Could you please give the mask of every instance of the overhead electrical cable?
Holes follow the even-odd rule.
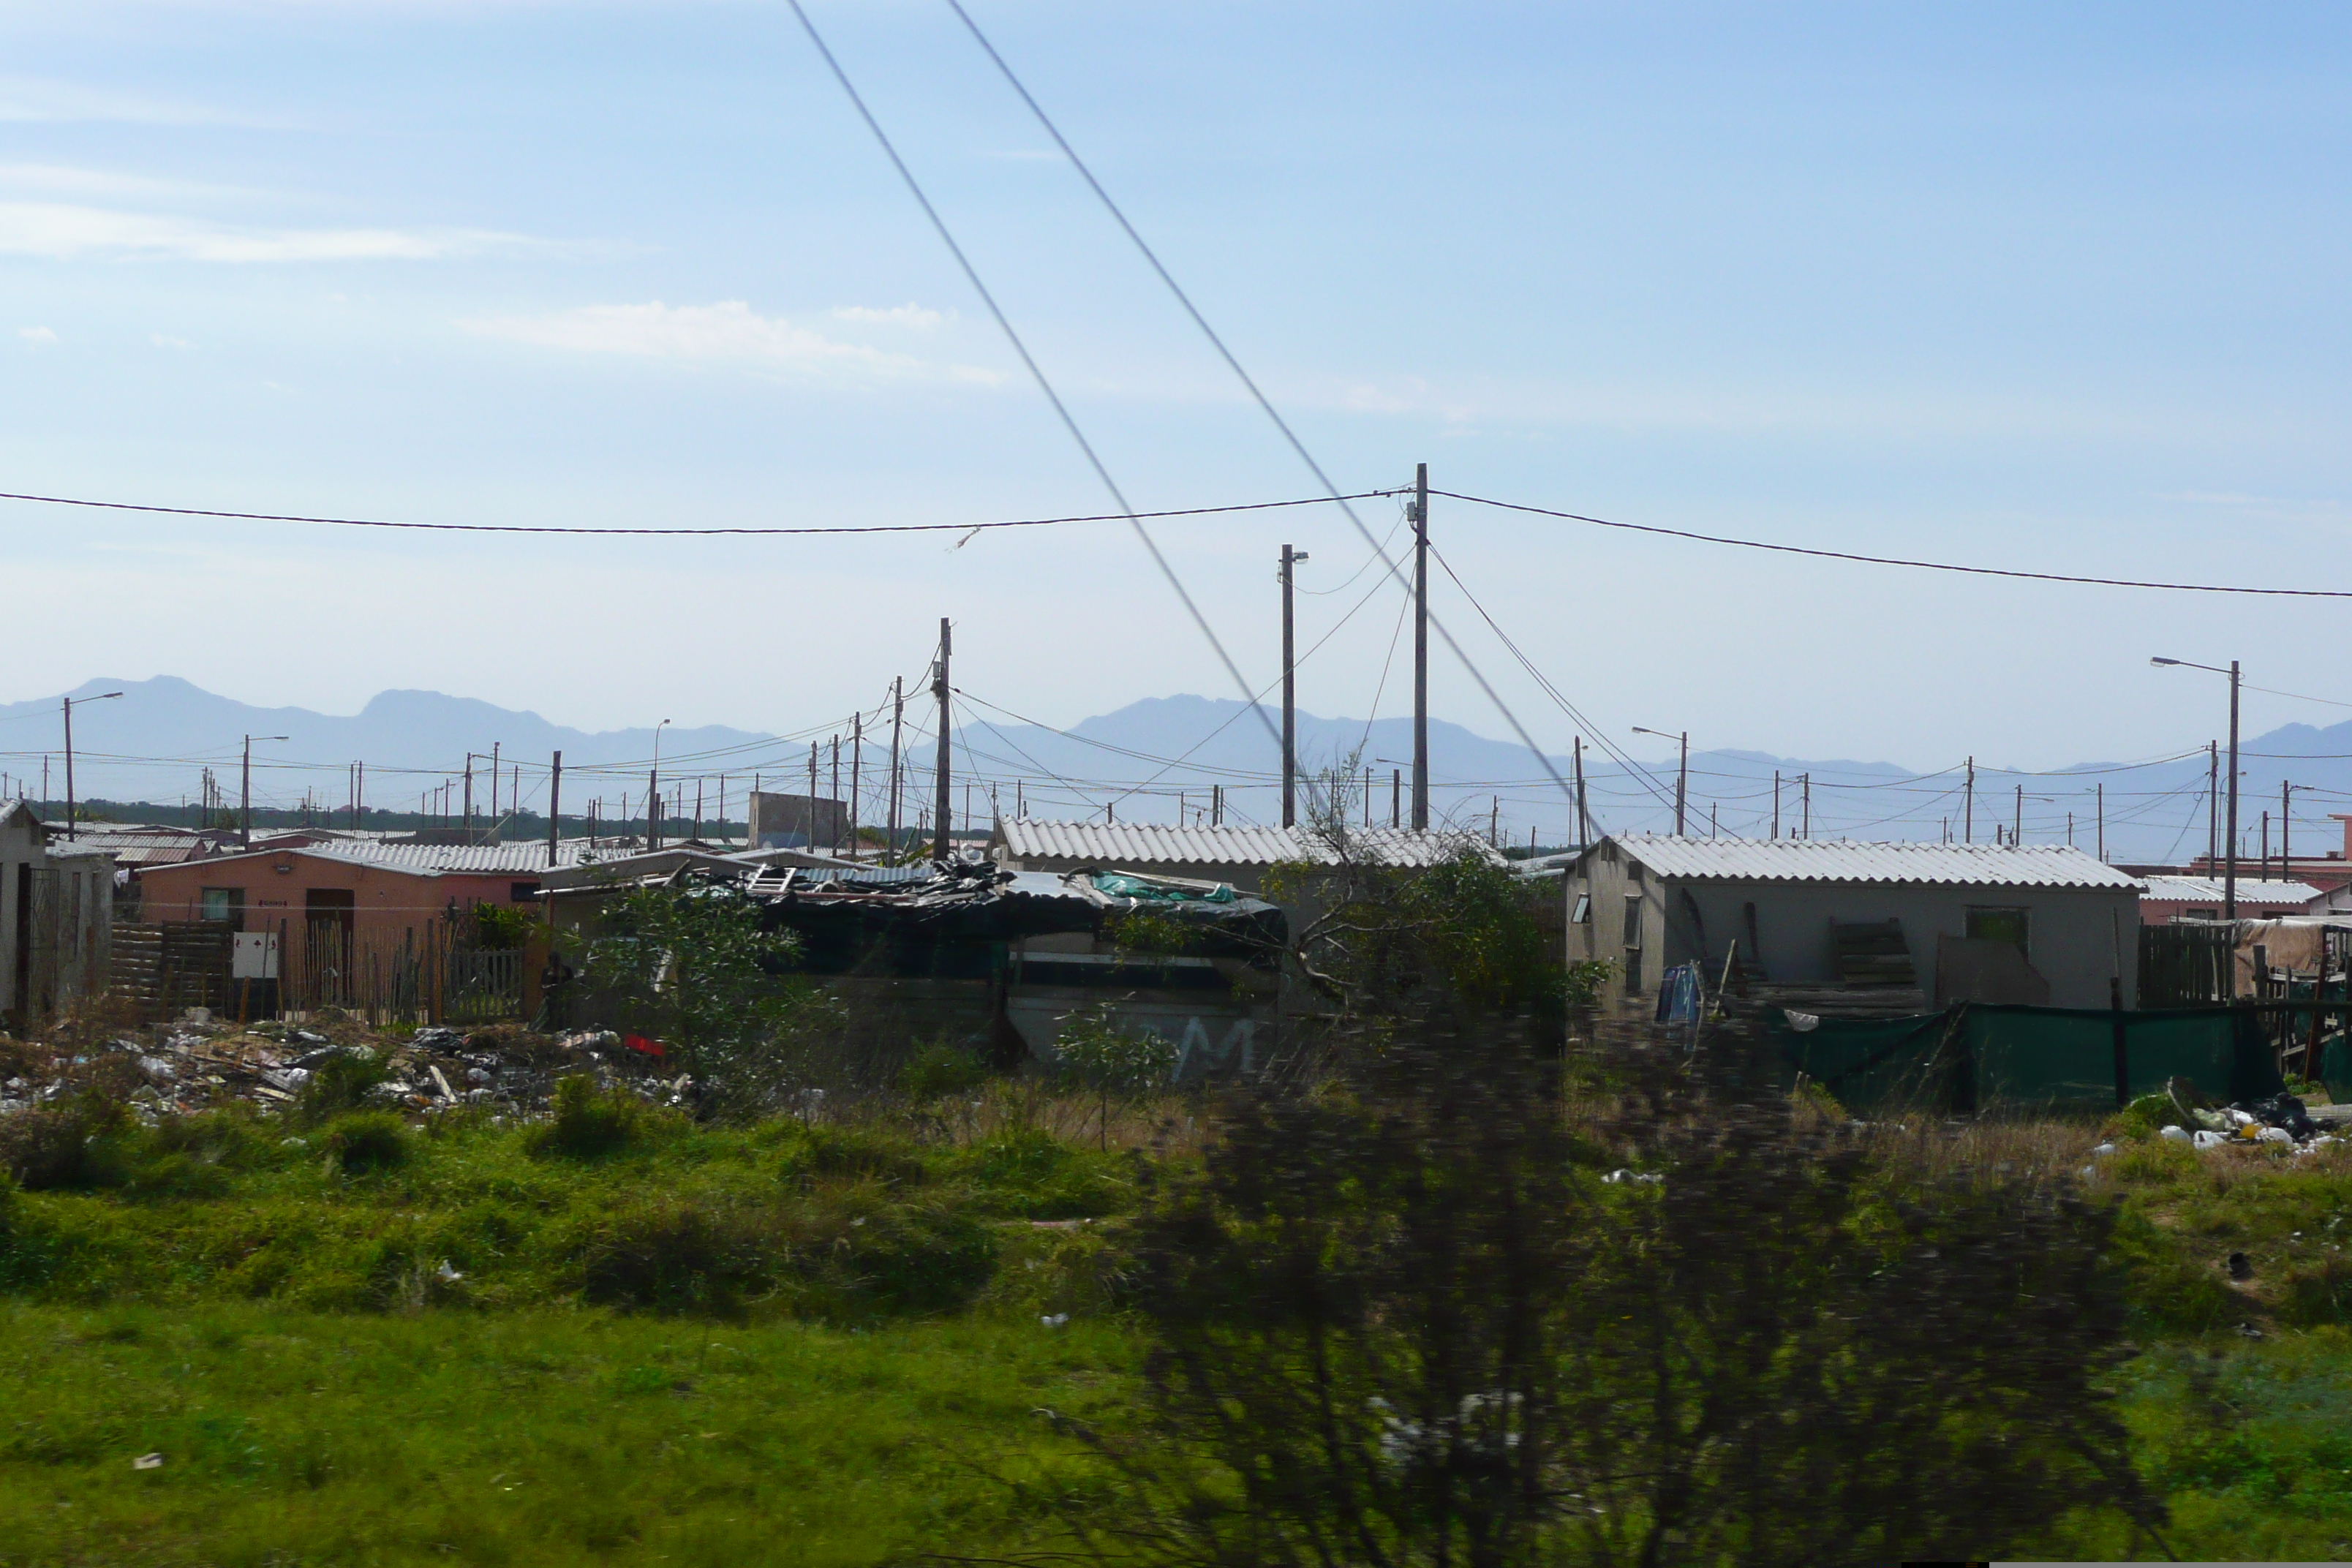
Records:
[[[1126,497],[958,242],[814,25],[800,0],[789,0],[806,34],[998,326],[1160,573],[1245,700],[1253,689]],[[1260,721],[1274,733],[1272,723],[1259,709]]]
[[[1328,476],[1161,261],[959,0],[946,1],[1053,141],[1288,444],[1366,542],[1379,553],[1391,576],[1402,587],[1408,584],[1402,566],[1394,562]],[[1571,789],[1496,690],[1437,616],[1427,619],[1563,795],[1572,799]]]
[[[787,527],[719,526],[715,527],[614,526],[604,527],[438,522],[300,514],[281,514],[138,503],[16,492],[0,492],[0,500],[176,516],[361,528],[478,533],[632,537],[816,536],[971,531],[1110,521],[1128,521],[1287,509],[1328,504],[1329,497],[1146,511],[950,523],[858,524]],[[1395,491],[1363,491],[1349,499],[1372,499]]]
[[[1800,556],[1966,574],[2070,584],[2210,594],[2296,597],[2352,598],[2352,590],[2273,588],[2110,578],[1961,564],[1874,555],[1715,535],[1654,525],[1631,523],[1433,489],[1430,493],[1474,504],[1584,523],[1599,527]]]

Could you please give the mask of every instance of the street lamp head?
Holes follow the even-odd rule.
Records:
[[[2177,659],[2159,657],[2152,657],[2149,661],[2152,666],[2160,667],[2179,666],[2182,661]]]

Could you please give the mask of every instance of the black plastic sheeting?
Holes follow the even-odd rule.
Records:
[[[942,863],[919,880],[897,868],[873,874],[796,869],[789,875],[751,878],[744,888],[762,903],[765,927],[795,934],[803,945],[795,973],[985,979],[1002,971],[1007,944],[1031,937],[1057,934],[1105,935],[1109,921],[1137,910],[1183,928],[1185,954],[1274,967],[1287,942],[1287,921],[1278,906],[1244,895],[1220,901],[1115,897],[1095,889],[1087,873],[1008,872],[988,864]]]

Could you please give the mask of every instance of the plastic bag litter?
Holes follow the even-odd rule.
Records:
[[[2284,1092],[2257,1100],[2239,1102],[2231,1111],[2247,1113],[2252,1121],[2263,1125],[2284,1129],[2299,1142],[2315,1135],[2320,1129],[2310,1117],[2305,1101],[2293,1095]]]
[[[2200,1130],[2193,1134],[2192,1142],[2195,1147],[2201,1150],[2224,1146],[2230,1140],[2221,1133],[2207,1130]]]
[[[2275,1126],[2264,1127],[2258,1135],[2258,1141],[2264,1143],[2280,1144],[2293,1144],[2295,1141],[2294,1135],[2284,1128]]]
[[[2167,1125],[2160,1130],[2159,1137],[2168,1141],[2181,1142],[2191,1142],[2191,1134],[2183,1127],[2177,1125]]]
[[[2105,1157],[2113,1155],[2119,1152],[2116,1144],[2111,1142],[2103,1142],[2093,1149],[2090,1153],[2095,1157]]]

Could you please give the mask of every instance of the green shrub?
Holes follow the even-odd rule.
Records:
[[[397,1168],[409,1161],[412,1139],[403,1120],[394,1113],[380,1110],[348,1112],[327,1124],[323,1144],[338,1160],[345,1174],[363,1174]]]
[[[720,1316],[739,1315],[748,1299],[762,1292],[770,1278],[770,1251],[757,1227],[738,1214],[688,1202],[664,1200],[625,1209],[601,1221],[580,1250],[582,1294],[591,1303],[667,1313],[697,1311]]]
[[[788,1176],[867,1179],[893,1185],[919,1186],[929,1175],[924,1164],[901,1142],[866,1129],[821,1124],[806,1128],[794,1141],[784,1165]]]
[[[940,1039],[920,1048],[899,1071],[898,1084],[900,1092],[913,1100],[929,1100],[965,1091],[986,1080],[988,1067],[974,1054]]]
[[[2143,1096],[2132,1100],[2118,1115],[2118,1135],[2137,1140],[2155,1137],[2162,1126],[2177,1122],[2180,1116],[2168,1094],[2157,1093]]]
[[[0,1171],[27,1190],[89,1189],[118,1183],[123,1174],[125,1148],[137,1126],[123,1100],[89,1088],[68,1099],[0,1120]]]
[[[600,1090],[591,1077],[572,1074],[557,1084],[553,1120],[531,1132],[531,1152],[590,1159],[616,1152],[643,1138],[649,1119],[643,1103],[619,1090]]]
[[[1096,1217],[1121,1211],[1133,1199],[1133,1183],[1125,1173],[1122,1157],[1072,1147],[1039,1129],[1011,1129],[959,1154],[951,1164],[955,1173],[971,1185],[982,1202],[993,1212],[1034,1219]]]
[[[842,1281],[876,1311],[925,1314],[962,1307],[988,1283],[995,1266],[996,1246],[988,1229],[969,1216],[941,1205],[893,1205],[856,1215],[844,1230],[844,1247],[832,1265],[846,1276]]]
[[[389,1078],[388,1066],[372,1051],[366,1056],[339,1052],[320,1065],[301,1086],[295,1105],[296,1119],[307,1125],[318,1125],[367,1106],[373,1090]]]

